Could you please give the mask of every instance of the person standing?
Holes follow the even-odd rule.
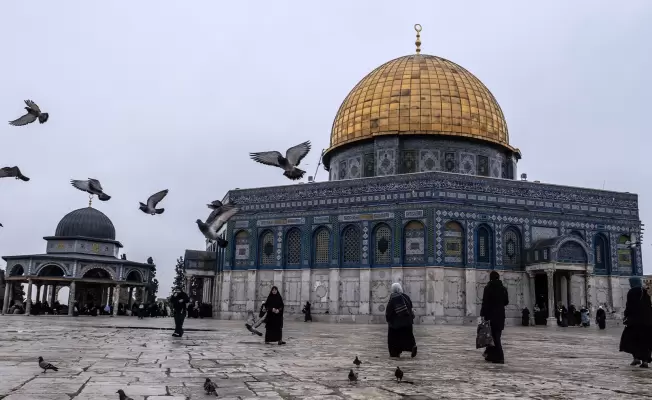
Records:
[[[490,280],[484,289],[480,316],[490,322],[492,336],[494,340],[494,346],[488,348],[486,352],[486,360],[493,363],[504,364],[504,354],[501,341],[501,337],[505,324],[505,308],[509,303],[507,290],[501,281],[498,271],[491,271],[489,276]]]
[[[526,327],[530,325],[530,312],[528,308],[526,307],[524,307],[522,311],[522,326],[526,326]]]
[[[276,286],[273,286],[265,303],[267,310],[268,310],[265,322],[266,326],[265,339],[265,343],[269,343],[276,342],[280,345],[287,343],[282,340],[283,314],[284,304],[282,298]]]
[[[390,357],[399,357],[403,351],[410,351],[413,358],[417,355],[417,347],[413,332],[413,321],[415,317],[411,300],[403,291],[402,287],[399,282],[391,284],[391,291],[390,298],[386,307],[386,321],[388,324],[388,348]]]
[[[652,362],[652,302],[647,290],[642,287],[642,283],[640,277],[632,277],[629,279],[631,288],[627,294],[627,298],[626,307],[624,313],[624,323],[626,326],[622,334],[619,349],[622,352],[630,353],[634,359],[630,365],[636,365],[640,364],[640,368],[648,368],[648,363]]]
[[[596,313],[596,323],[599,327],[599,329],[604,330],[606,326],[606,313],[602,306],[599,306],[599,308]]]
[[[173,306],[174,314],[175,330],[172,336],[177,337],[183,337],[183,324],[187,314],[187,309],[189,302],[189,296],[178,287],[176,287],[171,298],[171,302]]]
[[[311,311],[311,305],[309,301],[307,301],[302,311],[304,314],[304,322],[308,322],[308,321],[312,322]]]

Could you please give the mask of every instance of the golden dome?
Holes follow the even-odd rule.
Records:
[[[497,144],[511,151],[519,152],[509,145],[507,124],[501,109],[495,98],[479,79],[460,66],[448,60],[431,55],[413,54],[392,60],[380,66],[363,78],[350,92],[340,107],[333,123],[329,151],[342,145],[382,135],[431,135],[472,138]]]

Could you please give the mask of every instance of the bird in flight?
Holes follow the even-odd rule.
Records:
[[[25,181],[29,181],[31,179],[26,176],[23,175],[20,170],[18,166],[15,166],[11,167],[5,167],[0,169],[0,178],[11,177]]]
[[[97,195],[99,200],[104,201],[108,201],[111,197],[103,192],[103,189],[100,182],[96,179],[89,178],[86,180],[71,180],[71,185],[80,190],[88,193],[92,195]]]
[[[311,148],[310,140],[287,149],[285,157],[278,151],[273,151],[250,153],[250,157],[255,161],[267,165],[279,167],[285,171],[283,175],[292,180],[296,180],[301,179],[304,175],[306,171],[297,168],[303,158],[307,155]]]
[[[151,215],[162,214],[165,210],[164,208],[156,209],[156,205],[168,194],[168,189],[165,189],[154,194],[149,197],[146,204],[140,203],[139,209],[145,213]]]
[[[9,122],[10,125],[15,126],[23,126],[32,123],[38,119],[41,124],[45,123],[49,118],[49,114],[41,112],[41,111],[37,104],[30,100],[25,100],[27,114],[26,114],[15,120]]]
[[[218,233],[224,224],[232,217],[239,212],[239,208],[235,207],[235,204],[229,203],[213,210],[204,223],[199,219],[195,220],[199,229],[206,238],[212,241],[216,241],[219,247],[225,248],[229,242],[223,239],[218,236]]]

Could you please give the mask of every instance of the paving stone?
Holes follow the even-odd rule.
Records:
[[[0,316],[0,400],[90,400],[117,399],[116,391],[121,388],[135,400],[191,400],[208,398],[203,391],[204,379],[209,376],[217,385],[220,399],[300,399],[323,400],[358,399],[576,399],[640,399],[652,397],[652,370],[629,367],[630,356],[618,352],[620,329],[601,331],[596,329],[508,327],[503,336],[507,363],[503,365],[486,364],[482,359],[480,350],[475,349],[475,328],[471,326],[418,326],[414,328],[420,352],[417,358],[389,359],[386,347],[386,326],[380,325],[308,324],[288,322],[284,329],[287,346],[266,345],[245,330],[242,321],[187,320],[186,327],[191,329],[180,339],[171,337],[172,319],[94,318]],[[42,373],[37,364],[39,355],[59,367],[59,371]],[[398,364],[411,383],[397,383],[392,376]],[[346,375],[352,367],[359,375],[358,383],[350,383]],[[363,363],[359,369],[351,363],[357,354]]]

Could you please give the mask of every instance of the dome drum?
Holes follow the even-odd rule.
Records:
[[[422,172],[447,172],[507,179],[515,179],[517,170],[516,161],[512,154],[496,146],[490,146],[485,143],[446,139],[424,135],[420,136],[379,137],[347,146],[341,146],[330,154],[330,158],[324,163],[330,173],[329,181]]]

